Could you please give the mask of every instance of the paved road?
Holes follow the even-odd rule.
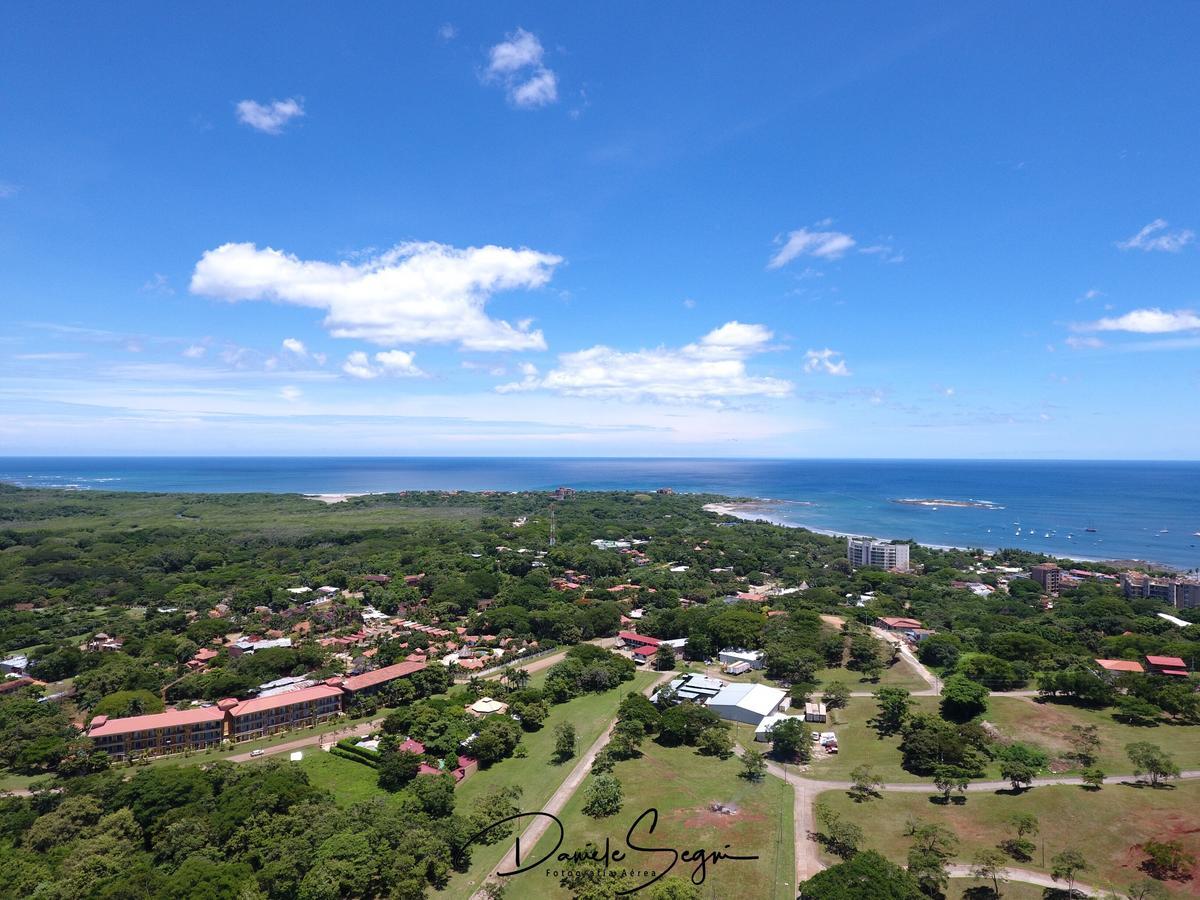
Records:
[[[252,756],[250,751],[231,755],[222,758],[232,762],[246,762],[251,760],[290,752],[317,745],[323,750],[344,738],[364,736],[377,729],[384,719],[380,717],[354,726],[347,726],[337,730],[307,736],[285,743],[262,748],[263,752],[258,756]]]
[[[513,661],[505,666],[513,669],[522,668],[531,674],[551,666],[559,662],[564,658],[569,647],[563,647],[562,649],[538,658],[527,664],[522,665],[519,660]],[[616,645],[617,638],[596,638],[585,642],[608,649]],[[486,675],[480,676],[485,679],[498,679],[504,676],[504,667],[490,672]],[[472,676],[468,674],[455,679],[456,684],[466,684]]]
[[[578,789],[590,771],[596,756],[610,741],[615,725],[615,718],[605,731],[589,748],[548,801],[542,806],[543,811],[557,816]],[[538,817],[520,834],[520,842],[527,852],[532,851],[549,826],[549,820],[545,817]],[[494,880],[495,873],[501,871],[511,871],[519,867],[516,861],[516,841],[512,847],[488,876],[487,880]],[[661,684],[677,674],[672,670],[660,674],[643,692],[647,696],[653,693]],[[472,896],[472,900],[487,900],[481,889]]]

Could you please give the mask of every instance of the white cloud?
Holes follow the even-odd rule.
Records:
[[[509,102],[520,108],[536,108],[556,102],[558,98],[556,74],[543,64],[544,50],[536,35],[519,28],[504,41],[493,46],[489,52],[489,64],[485,73],[485,80],[504,85]]]
[[[247,99],[237,103],[236,109],[238,121],[263,133],[274,135],[279,135],[292,119],[304,116],[303,100],[289,97],[286,101],[274,100],[267,104],[261,104],[256,101]]]
[[[1170,312],[1157,308],[1135,309],[1119,317],[1103,318],[1095,322],[1081,326],[1081,330],[1094,331],[1120,331],[1144,334],[1159,334],[1200,329],[1200,316],[1190,310],[1179,310]]]
[[[258,249],[253,243],[227,244],[204,253],[195,268],[191,282],[192,293],[229,300],[268,300],[327,310],[325,325],[333,336],[365,340],[385,346],[414,342],[456,343],[464,349],[484,351],[546,349],[542,331],[531,330],[528,319],[515,324],[488,317],[484,308],[495,291],[538,288],[548,282],[561,257],[531,250],[489,246],[461,249],[430,242],[402,244],[378,256],[358,262],[331,263],[304,260],[271,248]]]
[[[280,389],[280,396],[291,403],[303,396],[303,392],[297,387],[290,385],[286,385]]]
[[[206,352],[206,347],[199,345],[190,345],[182,351],[182,356],[189,359],[198,359],[203,357]]]
[[[851,374],[844,359],[839,358],[842,354],[838,351],[827,348],[821,350],[809,350],[805,352],[804,372],[809,373],[816,373],[821,372],[835,376],[847,376]]]
[[[777,237],[777,243],[783,244],[767,264],[769,269],[780,268],[800,256],[805,255],[823,259],[838,259],[857,244],[855,240],[850,234],[834,231],[824,231],[802,228],[789,233],[785,239]],[[817,225],[818,228],[828,225],[827,221]]]
[[[1069,336],[1065,341],[1066,345],[1072,349],[1076,350],[1091,349],[1098,349],[1104,346],[1104,342],[1098,338],[1094,337]]]
[[[298,339],[292,338],[285,338],[282,342],[283,349],[297,356],[302,357],[307,356],[308,351],[303,342]]]
[[[438,36],[444,41],[449,41],[454,39],[458,34],[458,29],[451,23],[443,23],[438,29]]]
[[[1134,236],[1124,241],[1117,242],[1117,247],[1123,250],[1138,249],[1145,251],[1154,251],[1177,252],[1194,240],[1195,232],[1189,229],[1182,229],[1174,231],[1167,231],[1169,224],[1166,220],[1158,218],[1145,226]]]
[[[141,291],[147,293],[153,293],[165,295],[174,295],[174,290],[170,284],[167,276],[161,273],[155,273],[152,278],[146,281],[141,287]]]
[[[500,393],[543,389],[571,396],[653,400],[669,402],[696,402],[720,405],[727,398],[756,396],[783,397],[791,392],[792,385],[783,379],[751,376],[746,369],[746,359],[751,355],[765,351],[773,334],[763,326],[732,321],[714,330],[696,342],[677,349],[664,347],[630,352],[621,351],[602,345],[558,356],[558,366],[541,376],[532,364],[522,364],[523,380],[497,387]]]
[[[391,375],[401,377],[418,377],[426,375],[415,363],[415,353],[398,350],[374,353],[374,364],[366,352],[356,351],[350,353],[342,367],[343,371],[347,374],[360,379],[373,379],[383,375]]]

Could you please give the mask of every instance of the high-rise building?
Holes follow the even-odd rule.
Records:
[[[1051,563],[1043,563],[1031,567],[1030,577],[1049,593],[1055,593],[1059,591],[1063,572],[1058,565]]]
[[[1121,584],[1126,598],[1136,597],[1158,599],[1178,609],[1200,607],[1200,580],[1177,578],[1153,577],[1141,572],[1131,571],[1121,574]]]
[[[910,545],[902,543],[891,543],[865,538],[848,538],[847,549],[848,560],[854,568],[866,566],[908,571],[910,566],[909,557]]]

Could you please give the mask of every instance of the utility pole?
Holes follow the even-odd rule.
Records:
[[[551,503],[550,512],[549,546],[552,548],[556,545],[556,504]]]

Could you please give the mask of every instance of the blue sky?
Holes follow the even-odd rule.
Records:
[[[11,454],[345,454],[1195,458],[1200,429],[1200,169],[1197,161],[1200,5],[1071,4],[771,4],[734,19],[727,4],[543,4],[388,5],[242,4],[6,7],[0,14],[0,452]]]

